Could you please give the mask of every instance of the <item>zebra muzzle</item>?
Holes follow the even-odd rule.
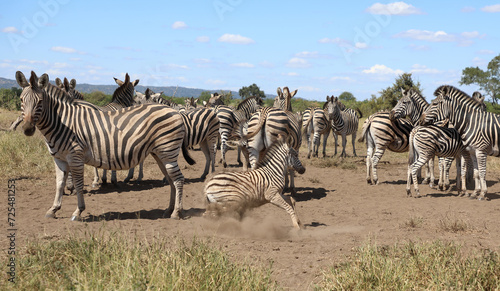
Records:
[[[22,127],[23,130],[25,135],[28,136],[32,136],[35,132],[36,128],[34,124],[30,122],[25,122],[23,126]]]

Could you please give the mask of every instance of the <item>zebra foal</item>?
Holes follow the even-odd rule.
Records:
[[[420,197],[418,185],[417,172],[421,167],[436,156],[446,158],[451,157],[456,158],[457,178],[457,190],[459,196],[467,195],[466,184],[466,175],[465,166],[472,167],[472,159],[457,130],[453,128],[442,127],[434,125],[418,126],[413,129],[410,134],[409,145],[409,156],[407,178],[407,185],[406,190],[408,196],[412,196],[411,189],[411,183],[413,181],[416,194],[415,197]],[[460,157],[464,157],[465,163],[461,166]],[[444,175],[444,167],[440,168],[442,178]]]
[[[214,211],[219,207],[235,211],[241,216],[249,208],[254,208],[263,205],[267,203],[271,203],[285,210],[291,217],[293,224],[297,228],[302,228],[302,224],[297,216],[295,208],[295,201],[293,197],[283,195],[283,191],[285,184],[285,176],[288,169],[293,169],[302,175],[306,171],[298,157],[298,153],[280,136],[271,146],[266,149],[264,156],[259,162],[254,170],[247,172],[227,172],[217,173],[207,178],[204,188],[204,194],[209,205],[208,211]]]
[[[83,193],[83,176],[85,164],[96,167],[114,170],[130,169],[140,163],[150,154],[155,158],[162,172],[170,182],[171,194],[169,209],[172,218],[179,218],[182,214],[182,196],[184,179],[177,162],[180,148],[189,164],[194,163],[183,144],[185,129],[182,119],[176,111],[165,106],[155,104],[136,106],[113,111],[102,111],[99,107],[87,102],[73,99],[63,91],[59,99],[44,91],[50,81],[48,75],[44,74],[39,78],[32,70],[29,83],[22,72],[18,71],[16,75],[17,82],[23,89],[21,96],[21,106],[24,123],[23,128],[25,135],[32,136],[37,128],[44,136],[49,151],[55,160],[56,178],[56,193],[53,205],[46,213],[46,217],[53,218],[61,206],[65,183],[70,171],[73,176],[78,203],[77,209],[73,212],[71,220],[79,220],[85,208]],[[127,77],[120,87],[129,85],[131,81]]]

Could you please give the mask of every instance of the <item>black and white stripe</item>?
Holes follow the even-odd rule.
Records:
[[[436,90],[435,94],[437,98],[433,100],[429,109],[425,112],[423,117],[425,124],[430,124],[443,119],[449,119],[449,121],[459,133],[464,143],[471,147],[471,155],[475,155],[476,160],[473,159],[474,167],[474,177],[479,177],[479,181],[476,179],[475,189],[471,197],[482,200],[486,198],[487,190],[486,179],[486,161],[488,155],[495,156],[500,156],[500,116],[490,112],[483,111],[484,104],[479,102],[457,88],[450,86],[441,86]]]
[[[313,107],[311,108],[307,108],[304,112],[303,119],[303,124],[302,129],[308,143],[308,151],[307,158],[310,158],[311,154],[317,158],[319,149],[321,135],[323,135],[323,157],[326,157],[326,145],[327,141],[331,128],[331,123],[325,110],[317,107]]]
[[[433,125],[427,126],[417,126],[411,132],[409,146],[409,156],[407,178],[407,185],[406,190],[408,196],[412,196],[411,191],[411,183],[413,179],[416,197],[420,197],[417,176],[417,171],[426,163],[435,156],[442,157],[451,157],[456,158],[457,178],[457,186],[458,194],[462,196],[467,194],[466,191],[465,171],[464,169],[466,163],[467,167],[472,167],[472,159],[457,130],[453,128],[442,127]],[[460,159],[463,155],[465,162],[461,168]],[[440,174],[444,177],[444,172]]]
[[[181,146],[186,156],[187,150],[182,146],[185,135],[185,127],[181,116],[175,111],[165,106],[156,104],[136,106],[114,111],[103,111],[88,102],[73,99],[66,94],[61,98],[54,98],[44,90],[49,82],[46,73],[39,78],[32,71],[29,83],[19,70],[16,74],[17,83],[24,89],[21,96],[23,117],[25,122],[23,129],[26,135],[33,135],[37,127],[44,136],[49,152],[54,158],[56,166],[56,195],[53,206],[48,210],[46,216],[55,217],[56,211],[60,209],[64,185],[69,171],[73,174],[78,202],[78,206],[72,216],[72,220],[80,219],[85,207],[83,192],[83,173],[85,164],[112,170],[128,169],[137,165],[149,154],[153,155],[163,173],[169,180],[172,194],[175,193],[175,199],[171,199],[169,210],[173,212],[170,216],[176,218],[182,216],[182,197],[184,178],[177,163],[178,156]],[[127,88],[131,83],[127,76],[120,88]]]
[[[280,138],[267,148],[263,158],[256,166],[254,170],[247,172],[227,172],[219,173],[208,177],[204,187],[204,193],[209,204],[208,209],[213,211],[219,208],[229,209],[238,212],[241,216],[246,209],[260,206],[267,203],[271,203],[285,210],[291,217],[294,226],[298,228],[303,227],[295,211],[295,201],[293,197],[283,195],[283,191],[285,184],[285,177],[287,169],[292,168],[301,174],[305,172],[305,168],[302,165],[298,157],[298,152]]]
[[[357,131],[358,130],[359,118],[354,110],[341,110],[338,99],[337,97],[327,97],[327,102],[326,107],[329,117],[333,131],[337,134],[342,136],[342,145],[343,149],[340,157],[346,157],[347,155],[345,150],[347,141],[347,136],[352,135],[353,156],[357,156],[355,148],[355,143]],[[337,153],[337,145],[335,142],[335,156]]]

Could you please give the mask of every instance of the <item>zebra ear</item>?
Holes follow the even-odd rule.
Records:
[[[68,92],[70,91],[70,86],[69,82],[67,78],[64,78],[64,83],[63,87],[64,85],[64,91],[65,89],[67,93]]]
[[[205,101],[202,102],[204,107],[208,107],[207,106],[208,103]]]
[[[401,88],[401,93],[404,97],[405,95],[407,92],[408,91],[403,88]]]
[[[139,84],[139,79],[136,79],[136,80],[132,82],[132,84],[134,87],[137,86],[138,82]]]
[[[48,86],[49,82],[49,77],[45,72],[38,80],[38,87],[42,88],[40,89],[44,89]],[[36,75],[35,76],[36,78]]]
[[[76,80],[75,79],[71,79],[70,83],[70,87],[71,89],[75,89],[76,87]]]
[[[145,94],[144,94],[146,99],[150,99],[151,97],[151,91],[148,87],[145,92]]]
[[[485,98],[480,92],[476,91],[475,91],[472,96],[473,98],[474,99],[479,102],[484,102],[484,98]]]
[[[24,88],[29,86],[29,84],[24,75],[21,71],[17,71],[16,74],[16,80],[18,84],[21,88]]]
[[[55,81],[56,86],[62,89],[64,86],[60,78],[56,78]]]
[[[277,89],[277,93],[278,97],[282,98],[283,94],[281,89],[279,86]]]
[[[124,83],[124,82],[114,77],[114,79],[115,81],[118,86],[122,86]]]
[[[294,89],[293,93],[292,91],[290,95],[291,97],[290,98],[294,97],[296,94],[298,90],[297,88],[295,91]]]

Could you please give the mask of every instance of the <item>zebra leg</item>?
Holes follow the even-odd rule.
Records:
[[[170,201],[168,209],[164,212],[167,217],[170,213],[170,218],[179,219],[183,217],[182,196],[184,181],[184,177],[178,166],[177,161],[165,163],[156,155],[152,154],[158,165],[160,169],[169,183],[171,188],[170,195]]]
[[[438,188],[439,190],[443,190],[444,178],[445,173],[444,172],[444,168],[445,158],[441,157],[438,157],[438,163],[439,175]]]
[[[429,181],[429,186],[430,188],[434,188],[435,177],[434,174],[434,157],[433,157],[429,159],[427,163],[427,170],[428,168],[427,174]]]
[[[454,158],[445,158],[443,168],[444,166],[443,172],[444,170],[444,181],[443,190],[448,190],[450,187],[449,172]],[[459,161],[458,164],[460,164]]]
[[[459,195],[462,196],[468,197],[469,195],[467,191],[468,173],[473,167],[473,162],[472,157],[468,151],[463,151],[461,157],[461,165],[462,193]]]
[[[354,157],[357,157],[355,146],[356,134],[356,133],[355,131],[352,135],[352,141],[353,153]]]
[[[13,122],[9,128],[9,131],[15,131],[18,126],[23,120],[22,114],[21,116],[20,116]]]
[[[213,150],[210,150],[210,148],[206,140],[199,144],[202,151],[205,156],[206,160],[205,167],[204,171],[201,177],[202,180],[204,180],[208,174],[210,167],[211,163],[212,165],[212,173],[214,170],[214,161],[212,158],[213,154]]]
[[[66,188],[69,192],[71,196],[72,195],[75,187],[74,188],[73,178],[71,172],[69,172],[68,175],[66,182]]]
[[[94,168],[94,179],[92,184],[92,188],[95,188],[99,186],[99,175],[98,168]]]
[[[334,156],[338,155],[337,154],[338,138],[338,136],[335,132],[334,135],[334,139],[335,149]]]
[[[83,162],[74,165],[70,165],[70,171],[71,171],[74,178],[74,181],[75,185],[78,204],[77,208],[73,213],[71,219],[73,221],[77,221],[81,220],[81,215],[85,209],[85,205],[83,193],[84,168],[84,166]]]
[[[487,164],[486,166],[487,159],[487,155],[485,151],[476,150],[476,154],[478,166],[480,183],[481,187],[481,191],[479,197],[476,199],[480,200],[484,200],[486,199],[487,189],[486,178],[485,180],[486,174],[486,170]]]
[[[465,177],[462,173],[461,158],[460,156],[457,156],[456,161],[456,186],[458,194],[458,196],[463,196],[462,191],[462,190],[465,186],[465,184],[463,180],[462,179],[462,175],[465,179]]]
[[[408,164],[407,171],[407,185],[406,187],[407,197],[411,197],[412,195],[411,191],[412,175],[412,163],[409,162]]]
[[[376,149],[376,150],[372,158],[371,168],[373,177],[372,181],[372,185],[377,185],[379,184],[377,170],[378,163],[383,155],[385,151],[385,148],[379,148],[381,149]]]
[[[62,197],[64,193],[64,189],[66,180],[68,179],[68,175],[69,167],[66,161],[63,161],[58,159],[54,159],[55,164],[56,180],[56,193],[53,205],[46,213],[45,218],[56,218],[55,214],[61,207],[62,201]]]
[[[116,187],[118,187],[117,179],[117,175],[116,170],[112,170],[111,173],[111,180],[112,184]]]
[[[105,169],[103,169],[102,178],[101,176],[102,184],[105,185],[107,184],[107,170]]]
[[[320,142],[320,136],[318,132],[314,132],[313,141],[313,157],[318,157],[318,154]]]
[[[138,177],[136,181],[139,182],[141,182],[143,178],[144,174],[143,176],[143,163],[145,162],[141,162],[139,166],[139,173]]]
[[[473,192],[470,197],[471,199],[475,199],[478,195],[481,190],[481,182],[479,176],[479,163],[478,158],[477,156],[478,152],[471,148],[469,152],[471,154],[473,165],[473,174],[475,182],[475,188]]]
[[[420,198],[421,196],[419,190],[418,184],[418,180],[417,173],[419,169],[421,169],[422,166],[427,163],[430,158],[429,156],[423,155],[419,155],[418,159],[413,163],[411,171],[413,181],[414,185],[415,192],[415,198]]]
[[[296,192],[294,182],[294,176],[295,172],[293,169],[289,169],[288,171],[288,175],[285,175],[285,187],[289,186],[288,185],[288,181],[286,180],[289,180],[290,184],[289,184],[290,186],[289,187],[291,194],[292,197],[296,197]],[[289,179],[286,178],[289,176]]]
[[[295,206],[295,200],[293,197],[289,197],[282,194],[279,190],[274,190],[276,191],[274,195],[273,194],[270,200],[270,203],[283,209],[290,215],[293,224],[296,228],[300,229],[304,228],[298,217],[296,213]]]
[[[323,136],[323,158],[326,158],[326,148],[327,142],[329,135],[329,131],[327,131]]]
[[[347,142],[347,136],[344,134],[342,134],[342,148],[343,146],[342,150],[341,157],[347,157],[346,150],[345,150]]]
[[[237,151],[237,158],[238,166],[243,166],[243,162],[241,160],[241,146],[238,146]]]
[[[372,182],[372,171],[371,173],[372,167],[372,161],[374,145],[373,144],[373,139],[372,141],[368,134],[366,140],[367,153],[366,156],[366,173],[367,171],[366,180],[368,184],[371,184]]]
[[[126,178],[124,179],[124,183],[128,183],[133,177],[134,175],[134,169],[136,168],[130,168],[128,172],[128,174]]]
[[[224,168],[227,168],[226,158],[226,154],[228,149],[227,143],[225,138],[221,136],[221,161],[223,165]],[[240,156],[240,150],[238,146],[238,161],[239,165],[241,163]]]

